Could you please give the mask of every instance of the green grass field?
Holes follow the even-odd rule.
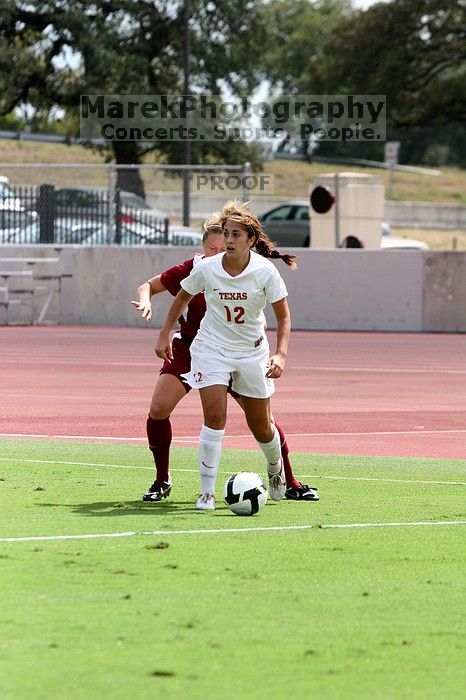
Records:
[[[0,444],[0,485],[2,497],[0,557],[2,604],[1,626],[2,668],[0,695],[6,700],[112,700],[156,698],[259,699],[303,698],[354,700],[463,699],[466,685],[464,559],[466,462],[442,460],[294,455],[295,473],[320,490],[320,503],[270,502],[254,518],[236,518],[219,500],[216,512],[195,512],[194,505],[198,484],[195,449],[174,448],[172,464],[174,487],[171,498],[159,504],[145,504],[139,499],[153,479],[150,456],[144,446],[88,443],[2,440]],[[218,496],[227,475],[243,468],[263,473],[262,458],[254,452],[223,451]],[[63,536],[118,534],[122,536],[57,539]],[[5,538],[40,538],[10,541]]]

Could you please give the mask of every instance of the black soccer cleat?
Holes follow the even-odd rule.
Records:
[[[155,502],[161,501],[164,498],[168,497],[171,491],[171,486],[172,486],[170,482],[164,482],[158,483],[155,481],[148,490],[143,496],[142,501]]]
[[[313,487],[309,487],[308,485],[300,483],[297,488],[287,488],[285,494],[285,498],[291,500],[319,501],[320,498],[317,489]]]

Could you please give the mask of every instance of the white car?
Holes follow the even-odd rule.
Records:
[[[0,243],[8,243],[12,237],[27,225],[33,222],[37,219],[37,212],[26,209],[14,189],[10,186],[8,177],[0,176]]]
[[[9,179],[4,176],[0,176],[0,210],[19,211],[25,211],[20,199],[16,195],[9,183]]]
[[[113,243],[125,246],[128,245],[150,245],[189,246],[202,248],[202,234],[196,230],[181,226],[169,226],[167,235],[160,233],[154,233],[152,228],[138,223],[136,227],[134,224],[120,224],[120,240]],[[105,245],[109,243],[108,228],[105,224],[101,224],[80,242],[85,245]]]
[[[385,250],[389,249],[408,250],[430,250],[430,247],[424,242],[413,239],[393,236],[387,236],[381,238],[381,248]]]
[[[85,238],[94,232],[101,224],[95,221],[69,218],[57,218],[54,222],[54,243],[63,244],[77,244],[83,242]],[[19,230],[10,232],[9,238],[5,242],[12,244],[36,244],[41,243],[40,236],[40,223],[36,219]]]
[[[391,227],[387,222],[383,222],[382,227],[381,249],[396,249],[405,250],[409,249],[414,250],[430,250],[430,247],[424,242],[418,240],[405,237],[391,236]]]
[[[202,240],[203,236],[198,229],[194,229],[179,225],[181,226],[169,226],[168,235],[168,244],[176,246],[185,246],[202,247]]]
[[[380,249],[403,250],[429,250],[429,246],[424,242],[409,238],[393,236],[391,234],[391,226],[386,222],[382,222],[382,234],[380,244]],[[342,242],[340,246],[342,248],[364,248],[364,244],[363,239],[353,235],[348,235]]]

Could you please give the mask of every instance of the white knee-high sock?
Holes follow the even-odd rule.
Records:
[[[267,461],[267,470],[269,475],[278,474],[281,470],[281,447],[279,434],[275,426],[273,424],[274,436],[270,442],[266,443],[257,442],[259,446],[264,454]]]
[[[200,433],[199,456],[199,467],[201,483],[201,492],[215,493],[215,487],[219,462],[221,454],[221,444],[225,430],[216,430],[203,425]]]

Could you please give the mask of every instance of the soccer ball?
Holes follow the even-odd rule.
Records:
[[[267,499],[267,490],[262,480],[257,474],[250,472],[240,472],[229,477],[225,483],[224,488],[224,499],[229,509],[236,515],[253,515],[259,511],[264,505]]]

